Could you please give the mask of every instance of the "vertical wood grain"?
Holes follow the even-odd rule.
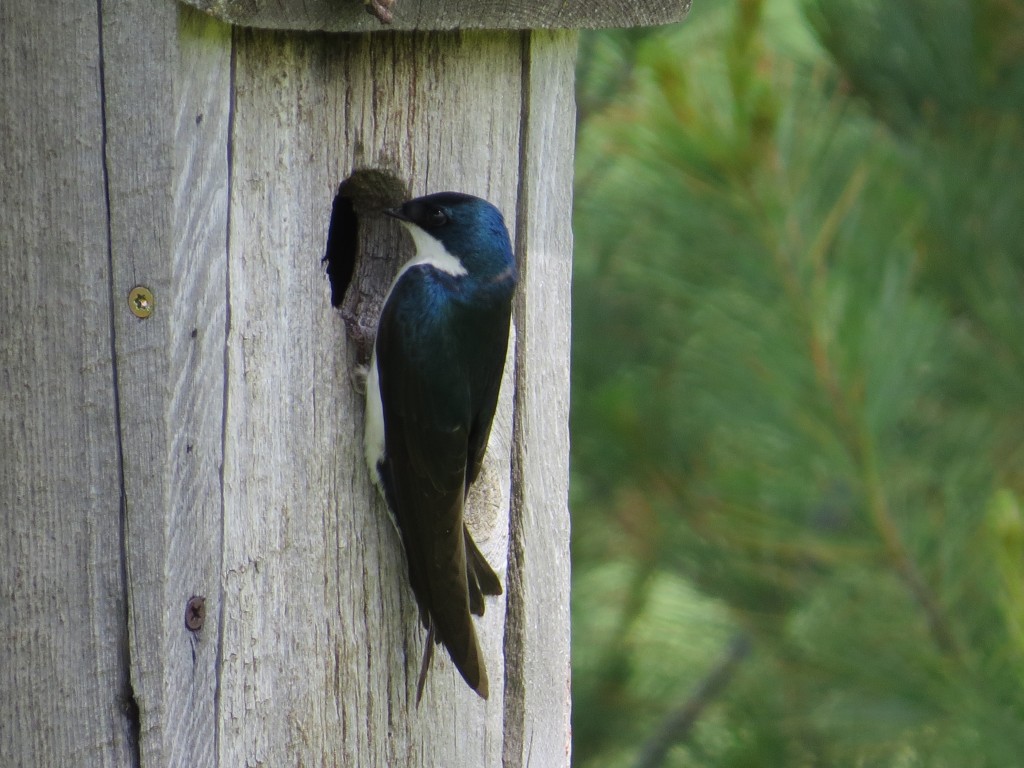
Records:
[[[576,32],[529,32],[524,77],[525,107],[516,245],[523,268],[515,315],[517,332],[513,502],[510,534],[508,623],[505,636],[506,690],[506,741],[503,756],[504,767],[569,765],[570,737],[568,457],[572,175],[575,119],[574,76]]]
[[[217,699],[221,645],[223,505],[221,483],[226,376],[225,366],[228,301],[227,287],[228,161],[231,94],[231,28],[200,14],[182,11],[178,26],[179,52],[175,86],[173,204],[171,263],[170,387],[167,419],[172,428],[166,454],[168,524],[163,598],[166,655],[164,681],[166,731],[165,748],[168,764],[191,768],[217,765]],[[199,632],[184,632],[185,605],[193,595],[205,598],[205,620]]]
[[[0,721],[0,765],[257,765],[430,766],[565,765],[567,730],[568,579],[565,492],[567,464],[569,190],[572,146],[572,35],[512,33],[317,35],[235,31],[173,2],[113,0],[48,8],[21,0],[0,6],[0,371]],[[506,372],[482,481],[471,497],[469,515],[479,544],[507,587],[477,624],[491,682],[489,702],[474,696],[440,648],[420,708],[415,707],[415,682],[423,641],[400,543],[368,478],[362,451],[363,397],[351,383],[356,357],[320,266],[335,189],[353,169],[385,170],[416,195],[449,189],[485,196],[504,212],[524,269]],[[153,290],[156,310],[143,320],[128,312],[127,295],[136,284]],[[184,626],[185,603],[195,594],[206,598],[205,626],[194,634]],[[127,704],[133,695],[142,722],[136,745]],[[395,252],[370,254],[399,267]]]
[[[453,188],[487,197],[505,211],[514,227],[517,180],[522,57],[518,35],[438,35],[306,36],[247,33],[240,36],[236,67],[237,101],[234,124],[230,276],[231,314],[225,495],[225,653],[222,673],[223,761],[228,764],[289,759],[312,765],[332,756],[340,765],[498,765],[503,742],[502,667],[503,603],[493,599],[478,627],[492,680],[492,699],[485,703],[469,692],[442,650],[437,654],[421,707],[414,706],[414,686],[423,642],[398,539],[370,483],[362,456],[363,397],[351,387],[354,359],[318,260],[323,251],[334,190],[356,167],[388,170],[411,187],[411,195]],[[489,460],[497,497],[508,494],[511,391],[506,390]],[[504,561],[508,503],[498,500],[501,509],[482,538],[486,553],[499,568]],[[295,659],[306,659],[303,675],[294,676]]]
[[[127,692],[126,634],[121,555],[121,512],[111,338],[110,281],[103,166],[103,135],[97,7],[95,1],[42,4],[27,0],[6,0],[0,7],[0,764],[16,766],[129,766],[133,753],[124,705]]]
[[[227,158],[230,97],[230,28],[175,4],[104,0],[102,6],[114,311],[126,519],[126,553],[132,682],[141,713],[141,756],[145,765],[215,766],[217,661],[219,634],[221,525],[220,471],[222,447],[228,193]],[[152,316],[141,320],[130,313],[125,298],[136,284],[150,288],[156,301]],[[184,626],[186,603],[194,594],[206,598],[206,620],[201,631],[193,633]]]

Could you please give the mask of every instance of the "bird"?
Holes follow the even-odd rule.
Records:
[[[385,212],[406,227],[416,248],[415,255],[401,267],[386,296],[377,329],[366,382],[365,452],[367,465],[398,530],[406,556],[409,579],[427,635],[417,685],[416,703],[420,703],[435,644],[443,644],[466,684],[485,700],[488,695],[488,680],[472,617],[484,614],[484,597],[502,594],[501,581],[478,548],[464,522],[464,506],[469,487],[479,476],[497,403],[507,350],[517,270],[509,234],[500,211],[484,199],[457,192],[441,192],[413,199]]]

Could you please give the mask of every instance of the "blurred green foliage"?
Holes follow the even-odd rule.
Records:
[[[1024,3],[1019,0],[702,0],[680,27],[589,34],[580,54],[573,361],[574,759],[577,766],[1024,766]],[[721,692],[699,687],[738,636],[751,641]],[[687,705],[697,716],[680,725],[671,715]]]

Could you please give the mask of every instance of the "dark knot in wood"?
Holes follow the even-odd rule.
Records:
[[[185,626],[189,631],[196,632],[202,629],[205,619],[206,608],[205,607],[205,597],[201,596],[194,596],[189,599],[186,607],[185,616]]]

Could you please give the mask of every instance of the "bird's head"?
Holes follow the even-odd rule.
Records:
[[[451,274],[467,274],[479,280],[492,280],[506,275],[511,283],[515,278],[515,265],[509,235],[501,213],[490,203],[480,198],[457,192],[442,192],[410,200],[397,208],[389,209],[385,213],[398,219],[407,227],[415,242],[418,254],[428,258],[438,266]]]

